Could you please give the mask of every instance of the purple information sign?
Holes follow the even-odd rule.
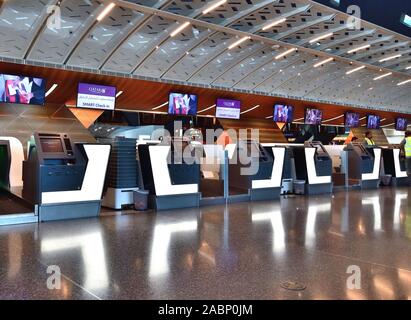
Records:
[[[77,107],[82,108],[98,109],[109,110],[114,110],[115,106],[116,94],[116,88],[111,86],[107,86],[99,85],[92,84],[80,83],[78,88]]]
[[[240,117],[241,106],[241,102],[237,100],[219,99],[217,99],[216,108],[216,117],[220,118],[235,119],[239,119]]]

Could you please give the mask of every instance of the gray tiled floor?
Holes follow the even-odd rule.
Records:
[[[155,213],[138,213],[126,215],[107,215],[100,219],[81,220],[19,226],[0,227],[0,298],[7,299],[195,299],[411,299],[411,205],[409,188],[372,191],[339,192],[332,196],[282,198],[281,201],[246,203]],[[48,290],[46,285],[47,275],[46,270],[49,265],[59,266],[63,275],[61,290]],[[351,265],[360,266],[362,290],[347,290],[347,268]],[[306,290],[299,292],[283,290],[280,285],[285,280],[296,280],[307,286]]]

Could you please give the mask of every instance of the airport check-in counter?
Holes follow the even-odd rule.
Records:
[[[260,144],[252,140],[239,140],[236,144],[228,145],[229,153],[229,184],[230,188],[236,188],[246,190],[250,196],[250,200],[263,200],[278,199],[280,195],[281,189],[282,176],[286,151],[285,147],[277,147],[273,144]]]
[[[367,147],[361,144],[352,143],[346,146],[344,151],[347,157],[345,161],[346,163],[348,175],[348,186],[357,185],[361,186],[361,188],[366,189],[378,188],[380,184],[381,148],[373,148]]]
[[[291,146],[293,152],[296,180],[306,181],[306,193],[310,195],[315,194],[322,194],[331,193],[333,188],[332,179],[332,173],[333,171],[331,158],[324,147],[320,142],[306,142],[304,146]]]
[[[37,206],[40,221],[60,220],[77,218],[94,217],[100,215],[101,201],[111,146],[103,144],[90,144],[74,143],[69,135],[56,133],[35,133],[29,142],[27,160],[23,162],[23,190],[22,194],[24,199]]]
[[[0,137],[0,188],[1,188],[17,195],[21,194],[21,189],[23,185],[22,174],[22,166],[24,159],[24,152],[23,147],[21,143],[18,139],[11,137]]]
[[[388,174],[392,176],[392,182],[394,186],[405,186],[409,185],[409,181],[404,158],[401,158],[401,149],[393,147],[388,148],[382,148],[382,153],[384,169],[385,174]]]
[[[159,144],[146,143],[138,145],[138,154],[144,188],[150,192],[150,206],[158,210],[192,207],[198,207],[200,203],[200,195],[199,191],[200,179],[200,159],[203,153],[202,148],[187,141],[175,139],[169,143]]]

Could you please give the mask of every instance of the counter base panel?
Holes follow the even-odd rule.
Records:
[[[55,204],[39,205],[38,211],[39,215],[39,221],[42,222],[64,220],[76,219],[87,218],[94,218],[100,216],[101,205],[101,201],[88,201],[90,202],[69,203],[59,204]]]
[[[380,185],[380,179],[376,179],[378,180],[365,180],[361,181],[361,188],[364,189],[378,189]]]
[[[333,184],[331,183],[327,183],[323,184],[307,184],[306,187],[306,195],[316,195],[327,194],[331,194],[333,189]]]
[[[192,208],[200,206],[200,201],[201,193],[194,193],[192,194],[173,195],[159,196],[151,196],[149,199],[149,207],[158,210],[178,209],[183,208]]]
[[[281,187],[276,187],[278,188],[268,188],[254,189],[250,189],[250,201],[254,201],[275,200],[280,199]]]
[[[411,186],[411,177],[405,177],[403,178],[392,178],[392,186],[398,187],[405,186]]]

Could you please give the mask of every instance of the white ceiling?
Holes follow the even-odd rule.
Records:
[[[349,29],[348,16],[332,9],[307,0],[285,0],[269,1],[265,0],[227,1],[216,9],[204,15],[204,9],[220,1],[188,0],[136,0],[132,1],[72,0],[6,0],[0,10],[0,60],[48,66],[123,76],[233,90],[376,109],[411,113],[411,82],[403,85],[398,84],[411,78],[411,52],[411,39],[363,21],[359,30]],[[61,29],[51,29],[47,27],[48,16],[47,7],[56,4],[61,7]],[[101,22],[96,19],[111,2],[117,3],[114,8]],[[190,21],[190,25],[173,37],[169,35],[186,21]],[[334,60],[316,69],[313,65],[330,57]],[[246,36],[251,38],[228,50],[230,45]],[[274,58],[291,48],[299,49],[279,59]],[[264,31],[263,27],[280,19],[286,20]],[[332,32],[331,36],[310,44],[312,39]],[[368,48],[351,54],[347,51],[369,44]],[[348,76],[346,72],[360,66],[367,67]],[[387,62],[378,62],[382,59],[395,55],[401,56]],[[372,79],[389,72],[393,74],[379,80]]]

